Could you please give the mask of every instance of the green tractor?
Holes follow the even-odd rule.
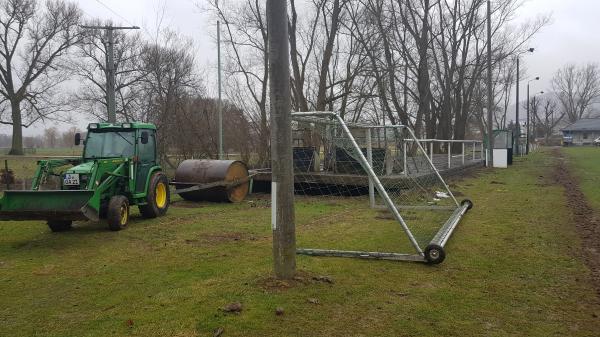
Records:
[[[23,191],[12,190],[6,191],[0,202],[0,220],[45,220],[52,231],[57,232],[70,229],[74,220],[95,220],[106,219],[110,230],[117,231],[127,227],[131,205],[137,205],[143,217],[152,218],[166,214],[170,202],[169,181],[157,161],[156,138],[156,128],[153,124],[143,123],[125,123],[121,124],[101,123],[93,123],[88,126],[82,158],[43,160],[39,161],[31,190]],[[60,189],[44,190],[44,185],[52,176],[60,178]],[[81,135],[76,133],[75,144],[80,145]]]

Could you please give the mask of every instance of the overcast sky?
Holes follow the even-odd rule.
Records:
[[[524,56],[523,63],[531,76],[541,76],[541,81],[532,83],[531,93],[550,89],[550,80],[555,71],[563,65],[570,62],[579,63],[600,62],[600,39],[597,34],[600,30],[600,0],[526,0],[519,13],[519,20],[525,20],[541,14],[552,14],[552,24],[537,35],[532,44],[536,49],[535,53]],[[206,14],[196,5],[205,6],[205,0],[77,0],[87,17],[92,18],[111,19],[115,22],[142,27],[142,33],[150,37],[155,29],[157,13],[164,11],[163,25],[168,26],[194,39],[200,66],[209,74],[216,70],[216,46],[213,38],[215,25]],[[24,130],[26,135],[39,133],[44,126],[39,125],[33,129]],[[2,127],[0,132],[10,133],[10,128]],[[521,97],[525,97],[525,83],[523,83]],[[58,124],[61,129],[66,129],[68,125]],[[210,86],[210,79],[206,84]]]

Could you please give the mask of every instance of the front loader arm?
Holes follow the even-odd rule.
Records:
[[[99,213],[103,197],[106,193],[118,183],[120,178],[127,178],[129,161],[124,161],[118,165],[115,169],[109,172],[104,173],[106,176],[106,178],[100,182],[98,186],[94,188],[94,193],[86,205],[82,210],[86,217],[92,220],[97,220]]]
[[[77,165],[83,160],[79,159],[54,159],[50,160],[42,160],[38,161],[38,165],[33,179],[32,186],[32,190],[39,190],[40,185],[44,183],[47,179],[49,175],[54,175],[54,169],[64,166],[69,165]]]

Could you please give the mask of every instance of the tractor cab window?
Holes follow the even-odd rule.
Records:
[[[134,156],[135,144],[135,131],[107,130],[90,131],[85,146],[84,158],[92,159],[97,158],[130,157]]]
[[[155,152],[155,134],[153,130],[143,130],[148,133],[148,141],[145,145],[141,142],[138,142],[138,155],[140,160],[144,163],[150,163],[155,162],[156,153]]]

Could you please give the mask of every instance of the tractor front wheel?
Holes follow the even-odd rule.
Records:
[[[49,228],[50,228],[52,232],[61,232],[69,230],[72,228],[72,221],[66,220],[50,220],[46,222]]]
[[[110,231],[118,231],[125,228],[127,226],[129,218],[129,202],[127,197],[120,195],[116,195],[111,198],[108,205],[107,212],[107,220]]]
[[[166,214],[170,201],[170,195],[168,179],[165,174],[161,172],[157,172],[150,178],[146,200],[146,204],[139,206],[140,213],[146,218],[154,218]]]

